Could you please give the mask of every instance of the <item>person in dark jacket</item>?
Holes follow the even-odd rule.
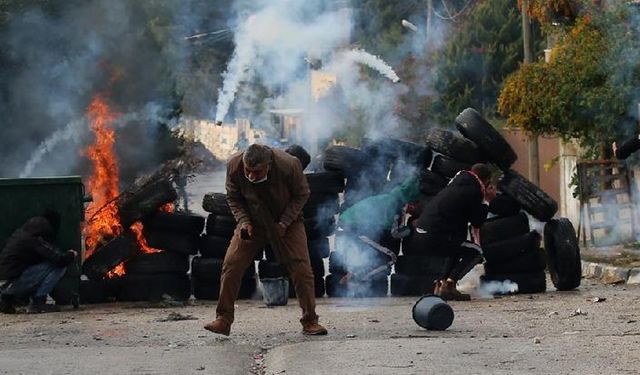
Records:
[[[640,135],[636,135],[622,142],[620,146],[618,146],[617,142],[613,142],[612,147],[613,153],[616,158],[620,160],[624,160],[628,158],[632,154],[640,150]]]
[[[480,247],[479,228],[486,218],[488,211],[488,203],[496,196],[496,188],[491,183],[491,170],[484,164],[479,163],[472,166],[469,171],[460,171],[443,190],[438,193],[424,208],[421,214],[413,223],[415,230],[413,241],[426,252],[438,255],[444,255],[452,260],[442,280],[438,281],[433,293],[447,300],[468,300],[471,296],[459,292],[456,287],[457,282],[477,264],[483,260],[482,251]],[[467,241],[467,237],[469,222],[472,226],[473,242]]]
[[[60,223],[60,217],[57,212],[46,210],[43,215],[30,218],[24,225],[16,230],[8,239],[4,248],[0,254],[0,279],[8,282],[6,287],[0,295],[0,312],[5,313],[15,313],[15,303],[19,300],[30,298],[31,300],[26,312],[35,313],[57,311],[57,306],[46,304],[47,295],[51,292],[65,272],[66,268],[77,257],[77,252],[73,250],[62,252],[54,246]]]

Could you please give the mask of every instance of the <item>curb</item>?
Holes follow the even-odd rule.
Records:
[[[632,268],[618,267],[600,263],[582,261],[582,277],[589,279],[596,279],[606,284],[619,284],[623,283],[628,284],[640,284],[640,268]]]

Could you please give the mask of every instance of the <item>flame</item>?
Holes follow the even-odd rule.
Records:
[[[167,203],[159,208],[159,211],[162,212],[171,213],[175,212],[175,206],[174,204],[170,202],[171,203]]]
[[[138,221],[132,224],[130,228],[136,236],[137,243],[141,251],[148,254],[153,253],[161,252],[162,250],[154,248],[148,245],[147,241],[143,234],[143,230],[144,226],[143,226],[142,222]]]
[[[89,192],[93,198],[86,211],[86,224],[84,228],[85,242],[86,247],[85,258],[90,257],[98,246],[106,239],[118,236],[123,229],[119,222],[118,211],[114,200],[119,194],[119,173],[114,150],[115,132],[111,125],[117,116],[110,109],[104,98],[100,95],[95,95],[89,107],[87,115],[89,119],[91,128],[95,136],[94,144],[90,145],[85,151],[93,165],[93,171],[87,183]]]
[[[120,262],[113,270],[109,271],[106,275],[106,278],[115,278],[123,276],[125,273],[124,262]]]

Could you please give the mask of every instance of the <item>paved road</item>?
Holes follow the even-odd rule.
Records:
[[[452,328],[443,332],[427,331],[419,328],[411,319],[411,308],[416,298],[343,299],[324,298],[319,301],[318,312],[331,333],[326,337],[312,338],[300,335],[299,311],[293,299],[286,307],[266,308],[259,300],[239,301],[237,320],[230,338],[217,337],[200,328],[212,317],[215,302],[197,302],[185,307],[161,307],[144,304],[115,304],[82,306],[81,310],[39,315],[0,315],[0,374],[83,374],[92,373],[137,374],[364,374],[417,374],[436,373],[459,374],[632,374],[640,372],[640,286],[611,286],[585,281],[579,291],[524,295],[452,303],[456,316]],[[192,317],[196,320],[159,322],[173,312]],[[605,302],[593,303],[593,297],[607,298]],[[574,315],[578,308],[587,315]]]

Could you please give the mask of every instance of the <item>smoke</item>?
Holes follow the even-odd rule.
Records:
[[[371,68],[376,70],[393,82],[396,83],[400,81],[400,79],[395,72],[390,66],[377,56],[372,55],[365,51],[356,49],[357,50],[352,50],[341,53],[338,58],[342,58],[347,60],[351,62],[363,64]]]
[[[483,281],[480,277],[484,272],[484,267],[480,266],[476,266],[466,275],[459,281],[459,289],[464,292],[471,293],[479,298],[493,298],[494,295],[512,294],[518,291],[518,286],[516,283],[509,280],[499,281]]]

